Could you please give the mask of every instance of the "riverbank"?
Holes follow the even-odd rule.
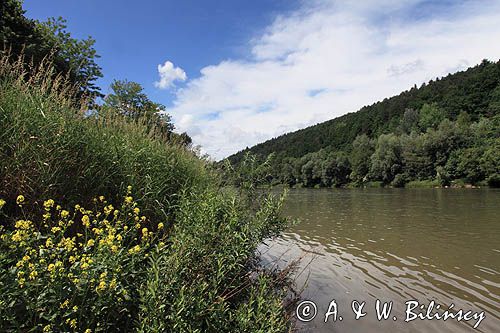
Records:
[[[293,324],[283,304],[288,288],[286,272],[274,274],[258,264],[256,248],[265,239],[279,234],[287,225],[287,220],[280,215],[281,199],[267,192],[254,196],[243,190],[236,192],[223,191],[219,174],[210,164],[185,147],[170,142],[140,122],[120,117],[109,117],[76,104],[72,86],[46,68],[38,68],[28,74],[21,62],[14,63],[6,56],[0,58],[0,256],[0,332],[34,331],[55,332],[167,332],[205,331],[218,332],[288,332]]]
[[[361,184],[349,183],[345,185],[337,187],[336,186],[326,187],[318,185],[313,187],[304,187],[301,183],[291,186],[284,184],[265,185],[261,185],[258,187],[265,189],[265,188],[282,189],[288,188],[297,189],[315,189],[338,188],[349,188],[353,189],[358,188],[423,188],[464,189],[494,188],[499,186],[489,186],[487,182],[482,182],[475,184],[466,183],[464,180],[457,180],[451,181],[449,185],[442,185],[439,181],[433,180],[424,180],[422,181],[411,181],[401,186],[396,186],[378,181],[369,181]]]

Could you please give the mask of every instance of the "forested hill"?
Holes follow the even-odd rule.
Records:
[[[406,110],[410,109],[419,110],[425,104],[435,104],[448,120],[456,120],[459,114],[464,110],[475,121],[482,116],[491,117],[499,110],[492,106],[500,96],[500,62],[491,62],[484,60],[481,64],[463,71],[438,79],[429,82],[418,88],[416,86],[395,96],[362,108],[356,112],[347,114],[331,120],[274,138],[239,152],[229,157],[230,162],[239,163],[245,153],[250,152],[259,156],[264,157],[274,152],[281,158],[288,157],[293,157],[297,158],[324,148],[331,150],[349,150],[351,144],[359,134],[365,134],[371,138],[375,138],[384,133],[397,132],[401,124],[401,120]]]

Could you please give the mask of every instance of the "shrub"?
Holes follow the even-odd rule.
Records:
[[[493,174],[489,176],[487,180],[487,184],[491,187],[495,187],[496,188],[500,187],[500,174],[496,173],[498,174]]]
[[[392,182],[391,181],[391,185],[397,188],[400,188],[405,187],[406,182],[407,180],[405,175],[403,174],[397,174],[394,178]]]

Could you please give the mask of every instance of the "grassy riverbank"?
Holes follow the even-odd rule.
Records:
[[[28,77],[20,64],[13,64],[6,56],[0,60],[0,276],[0,328],[1,332],[38,331],[112,332],[117,331],[161,332],[209,331],[214,332],[284,332],[290,330],[290,321],[283,305],[287,276],[263,270],[256,259],[256,247],[263,239],[279,233],[286,225],[286,221],[279,217],[280,199],[262,193],[257,197],[241,191],[236,194],[221,190],[219,176],[208,163],[183,146],[168,143],[141,123],[118,117],[96,116],[84,109],[75,107],[71,87],[60,78],[55,78],[45,69],[36,69]]]

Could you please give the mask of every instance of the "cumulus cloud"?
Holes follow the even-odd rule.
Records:
[[[448,8],[425,8],[430,2],[421,0],[337,1],[303,1],[302,6],[294,12],[279,17],[261,34],[248,41],[250,59],[229,59],[202,69],[199,77],[188,81],[185,87],[176,91],[173,106],[169,109],[179,129],[192,135],[194,143],[202,145],[203,151],[218,159],[267,139],[350,112],[429,80],[477,64],[483,59],[498,60],[500,53],[500,26],[500,5],[498,1],[473,1],[447,2]]]
[[[167,60],[162,66],[160,63],[157,67],[160,78],[160,80],[154,83],[156,87],[162,89],[166,89],[172,86],[175,81],[184,81],[187,79],[187,75],[183,69],[179,67],[175,67],[173,63]]]

